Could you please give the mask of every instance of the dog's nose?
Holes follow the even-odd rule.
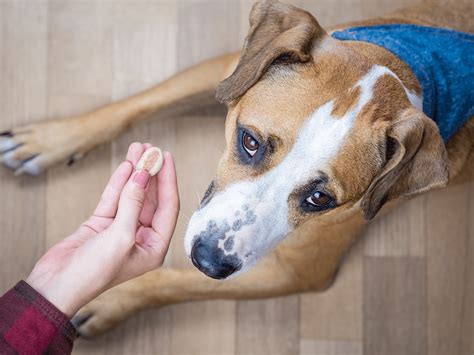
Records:
[[[194,265],[201,271],[208,276],[215,279],[223,279],[229,276],[236,271],[240,269],[241,263],[234,257],[226,257],[222,250],[210,246],[198,240],[194,245],[191,252],[191,259]]]

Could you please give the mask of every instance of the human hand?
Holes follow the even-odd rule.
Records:
[[[104,191],[100,201],[92,216],[79,227],[77,231],[58,244],[52,247],[37,263],[26,281],[66,315],[71,316],[76,313],[78,309],[109,288],[161,266],[168,249],[175,226],[179,210],[179,201],[174,163],[170,153],[164,152],[164,164],[159,174],[152,177],[145,171],[135,171],[135,166],[144,151],[149,148],[150,144],[133,143],[129,148],[126,160],[116,169]]]

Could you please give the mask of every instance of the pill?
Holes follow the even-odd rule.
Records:
[[[144,170],[148,171],[151,176],[156,175],[160,170],[163,164],[163,157],[162,153],[160,149],[156,147],[151,147],[144,152],[137,164],[136,167],[137,170]]]

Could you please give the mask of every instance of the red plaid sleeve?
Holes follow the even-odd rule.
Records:
[[[17,285],[0,298],[0,354],[70,354],[72,350],[73,342],[76,336],[75,330],[67,317],[46,299],[24,281],[20,281]]]

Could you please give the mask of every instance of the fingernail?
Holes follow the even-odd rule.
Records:
[[[151,176],[150,175],[146,170],[139,170],[135,175],[133,178],[133,182],[139,186],[144,189],[146,188]]]

